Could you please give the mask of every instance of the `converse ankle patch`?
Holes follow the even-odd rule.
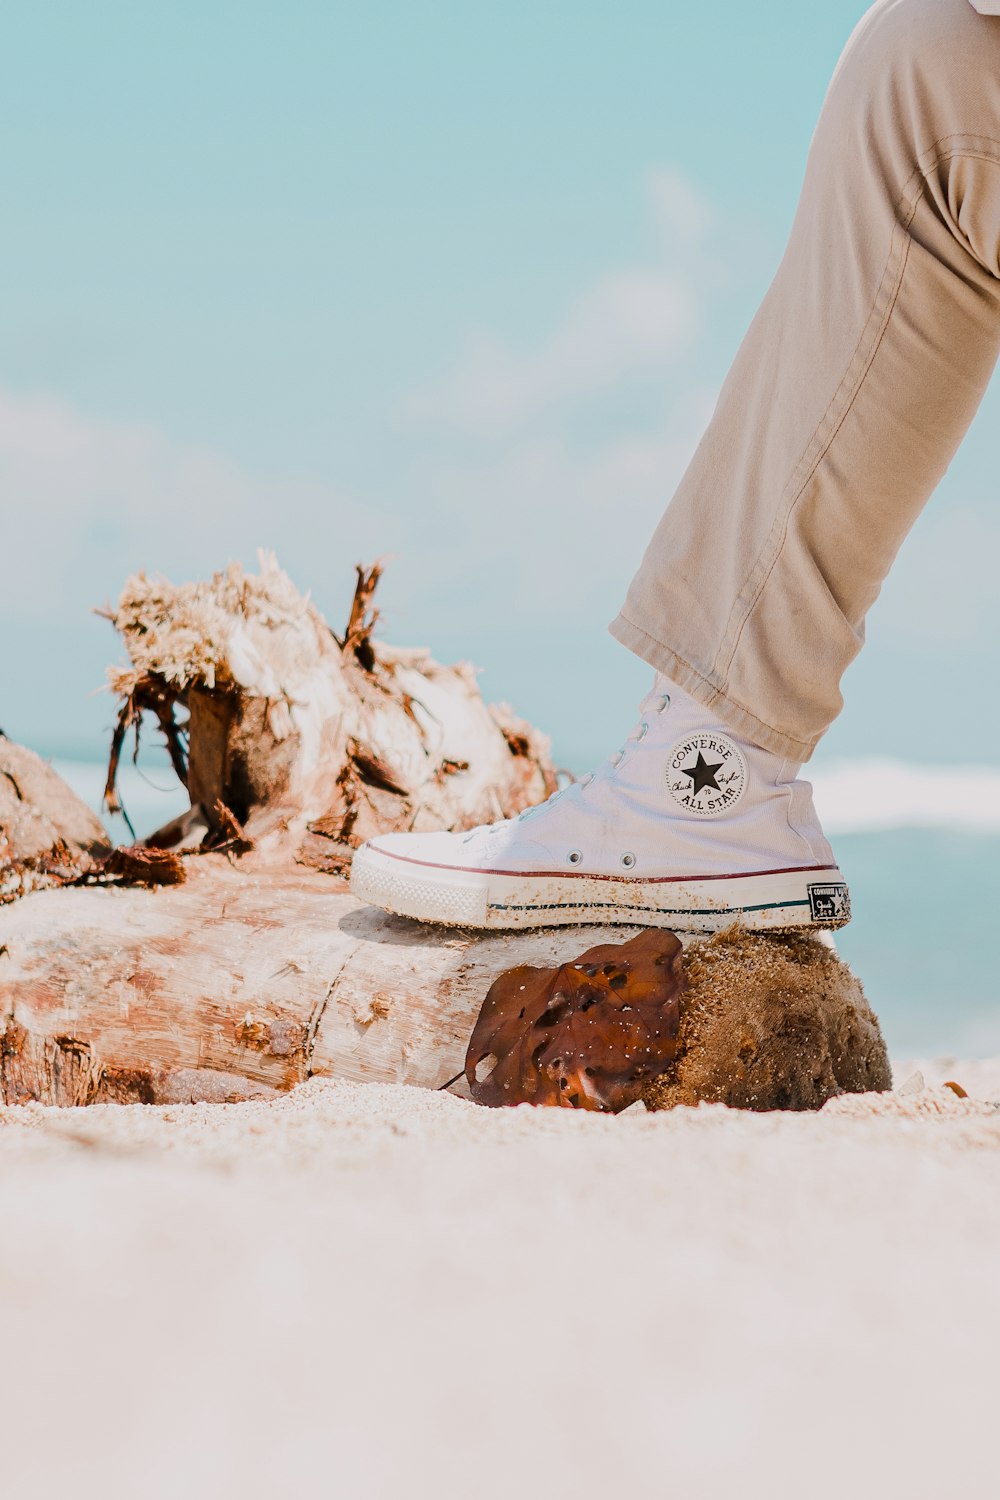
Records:
[[[666,778],[669,793],[679,806],[701,817],[716,817],[731,810],[743,794],[747,780],[747,767],[743,754],[735,743],[725,735],[713,732],[704,732],[689,737],[676,744],[668,756]]]

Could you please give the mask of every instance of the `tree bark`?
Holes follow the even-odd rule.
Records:
[[[248,1087],[283,1090],[314,1074],[435,1088],[460,1071],[475,1018],[492,979],[514,963],[548,964],[580,947],[580,934],[571,930],[483,938],[419,925],[357,904],[341,881],[312,873],[251,873],[232,868],[222,855],[200,859],[183,885],[160,890],[89,888],[41,892],[0,912],[0,1014],[4,1019],[2,1071],[4,1101],[82,1104],[111,1099],[161,1100],[176,1093],[178,1072],[196,1095],[201,1072],[211,1097],[218,1097],[218,1074],[232,1079],[231,1093],[242,1096]]]

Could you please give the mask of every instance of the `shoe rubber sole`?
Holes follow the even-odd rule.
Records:
[[[585,924],[667,925],[687,932],[714,932],[737,923],[754,930],[791,928],[837,929],[851,920],[848,888],[836,865],[703,878],[620,879],[616,876],[468,870],[411,860],[365,845],[355,852],[351,876],[351,891],[359,900],[422,922],[475,929],[506,930]]]

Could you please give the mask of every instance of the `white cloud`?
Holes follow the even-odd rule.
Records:
[[[539,614],[610,608],[692,451],[711,404],[711,392],[677,399],[652,426],[585,442],[555,428],[511,436],[497,453],[460,445],[449,453],[419,454],[409,469],[408,503],[396,512],[361,506],[329,486],[301,479],[258,479],[217,453],[172,442],[150,425],[94,420],[60,399],[0,393],[0,466],[6,503],[0,544],[7,567],[0,614],[25,621],[35,616],[84,623],[91,607],[116,595],[129,572],[142,568],[178,578],[206,575],[235,555],[252,564],[258,545],[273,546],[302,587],[325,583],[323,604],[346,604],[353,563],[393,550],[397,554],[384,601],[390,616],[404,615],[396,633],[431,627],[449,615],[454,589],[473,579],[477,612],[484,621],[501,613],[510,597]]]
[[[668,251],[676,250],[678,245],[700,244],[713,222],[714,218],[710,204],[684,174],[672,167],[661,167],[650,173],[647,189],[652,212],[664,249]]]
[[[0,612],[9,616],[53,615],[59,609],[78,613],[118,591],[127,573],[139,568],[188,576],[220,567],[232,556],[252,560],[259,545],[275,545],[314,558],[317,538],[333,517],[348,539],[363,533],[360,508],[326,485],[297,477],[253,478],[224,456],[204,448],[174,442],[150,424],[113,422],[92,418],[57,397],[0,392],[0,472],[5,504],[0,542],[6,567]],[[347,577],[352,557],[338,561]]]
[[[524,623],[533,618],[558,621],[585,640],[599,632],[619,607],[624,588],[638,564],[652,530],[689,461],[713,405],[714,391],[700,390],[670,401],[650,426],[583,442],[577,434],[548,429],[509,438],[498,452],[492,444],[482,451],[464,448],[447,464],[436,448],[426,480],[428,500],[405,556],[407,576],[423,579],[427,595],[421,609],[426,619],[447,618],[456,605],[448,585],[461,589],[462,616]]]
[[[606,495],[631,497],[639,502],[654,504],[658,515],[681,477],[712,414],[718,393],[713,388],[698,388],[680,393],[664,412],[659,423],[651,429],[624,434],[607,444],[589,465],[595,490]]]
[[[990,508],[961,503],[942,504],[937,498],[917,523],[876,605],[878,629],[883,636],[941,648],[993,644],[1000,621],[997,605],[997,558],[1000,554],[1000,517]]]
[[[96,685],[114,646],[104,627],[87,623],[91,606],[117,594],[126,576],[140,567],[177,579],[204,576],[236,556],[252,564],[258,545],[273,547],[300,587],[312,588],[334,622],[348,602],[353,563],[390,552],[396,559],[381,598],[387,638],[474,654],[515,701],[550,667],[537,653],[506,676],[512,634],[543,636],[584,663],[612,614],[708,417],[714,392],[693,389],[683,356],[699,326],[704,290],[711,277],[693,250],[708,212],[684,180],[661,172],[649,184],[649,204],[661,246],[655,263],[613,268],[578,295],[566,316],[526,351],[516,352],[499,336],[488,338],[450,378],[413,404],[424,423],[388,434],[380,460],[391,498],[362,501],[309,476],[256,476],[215,451],[175,441],[151,424],[96,420],[55,396],[0,392],[0,475],[6,501],[0,543],[6,566],[0,616],[38,629],[35,653],[61,651],[67,634],[85,626],[87,661],[73,666],[87,689]],[[538,717],[572,725],[575,662],[565,661]],[[27,677],[0,683],[0,706],[18,722],[34,722]],[[605,701],[626,690],[619,676],[601,689]]]
[[[960,776],[956,776],[954,765],[913,765],[889,758],[866,758],[811,766],[808,774],[814,790],[816,808],[826,832],[830,835],[877,832],[906,827],[962,829],[983,834],[1000,832],[1000,774],[994,765],[963,765]]]
[[[116,593],[127,573],[142,568],[178,577],[208,573],[235,555],[252,562],[257,546],[272,546],[304,587],[330,577],[328,596],[342,597],[353,562],[391,550],[402,557],[392,591],[423,619],[432,617],[461,563],[488,550],[494,566],[481,598],[486,612],[494,591],[539,589],[535,602],[569,604],[573,590],[539,584],[551,552],[586,563],[593,540],[573,530],[615,513],[615,532],[597,548],[608,559],[634,560],[686,461],[707,413],[704,401],[687,393],[679,359],[698,326],[702,298],[697,274],[670,252],[669,240],[696,241],[708,220],[708,208],[683,176],[661,169],[648,182],[646,199],[664,242],[658,263],[613,269],[580,292],[566,316],[526,352],[514,352],[499,336],[486,337],[449,379],[413,404],[430,423],[452,428],[454,443],[424,445],[420,430],[394,437],[407,492],[391,504],[364,503],[313,477],[251,475],[218,451],[174,441],[152,424],[91,417],[56,395],[0,392],[0,467],[5,509],[0,545],[8,561],[0,614],[78,618],[92,605]],[[591,399],[628,378],[644,401],[657,389],[665,416],[632,420]],[[590,402],[584,430],[573,419]],[[596,403],[603,418],[591,423]]]
[[[709,209],[693,186],[678,173],[662,168],[651,175],[647,190],[649,208],[660,235],[661,253],[658,262],[611,271],[577,296],[562,319],[534,348],[516,350],[500,335],[482,332],[472,339],[457,368],[442,381],[411,397],[405,415],[417,425],[440,426],[482,438],[511,432],[583,399],[609,390],[627,377],[649,375],[674,363],[690,346],[702,323],[699,278],[683,261],[710,221]]]

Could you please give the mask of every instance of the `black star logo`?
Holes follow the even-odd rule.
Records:
[[[697,796],[701,790],[708,788],[722,792],[715,778],[715,773],[722,768],[724,762],[713,764],[706,762],[699,750],[694,766],[690,768],[681,768],[683,774],[691,778],[692,784],[691,788],[692,796]]]

